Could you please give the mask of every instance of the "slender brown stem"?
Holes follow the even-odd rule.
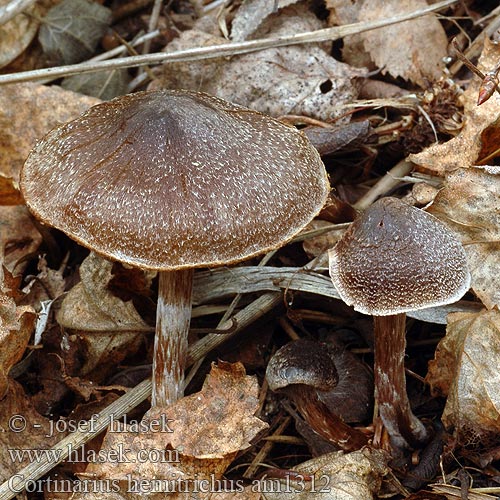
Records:
[[[404,313],[390,316],[374,316],[375,361],[374,366],[375,396],[381,418],[395,446],[400,448],[417,447],[425,442],[428,436],[426,428],[418,418],[412,413],[406,390],[406,382],[404,366],[404,359],[406,343],[405,334],[406,315]]]
[[[155,342],[154,346],[152,406],[168,406],[183,396],[184,387],[184,371],[187,357],[188,337],[192,303],[192,287],[194,271],[192,269],[168,272],[159,272],[159,282]]]
[[[339,448],[347,452],[358,450],[367,444],[368,438],[360,431],[353,428],[347,424],[337,415],[331,412],[325,404],[320,401],[315,391],[312,387],[299,384],[290,386],[285,389],[287,393],[297,406],[297,408],[307,422],[316,432]]]

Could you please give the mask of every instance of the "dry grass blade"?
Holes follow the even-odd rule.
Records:
[[[405,14],[386,19],[329,28],[288,36],[260,39],[237,43],[231,43],[214,46],[202,47],[169,53],[157,53],[141,56],[134,56],[95,63],[86,62],[80,64],[56,67],[4,75],[0,75],[0,84],[34,81],[46,78],[56,78],[83,73],[164,63],[184,61],[193,61],[214,58],[218,58],[247,53],[264,49],[304,43],[313,43],[338,40],[343,37],[417,18],[455,4],[459,0],[445,0],[429,7]]]

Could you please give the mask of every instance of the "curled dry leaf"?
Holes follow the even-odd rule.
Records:
[[[261,481],[262,496],[267,500],[373,500],[380,488],[383,476],[387,474],[387,457],[383,451],[367,448],[347,454],[337,452],[326,454],[303,463],[293,468],[299,476],[296,482],[268,478]],[[304,479],[311,477],[312,481]]]
[[[24,52],[35,36],[38,28],[38,21],[31,15],[37,11],[35,6],[32,5],[26,9],[25,13],[19,14],[6,23],[0,26],[0,68],[6,66]],[[4,7],[11,3],[11,0],[0,0],[0,7]]]
[[[428,211],[440,219],[459,235],[465,247],[472,278],[472,289],[488,309],[500,306],[500,276],[498,272],[500,265],[500,167],[485,167],[478,167],[460,168],[448,174],[445,179],[445,186],[438,194]]]
[[[135,432],[133,426],[124,426],[120,432],[109,430],[105,437],[101,449],[102,456],[112,457],[113,450],[126,449],[126,455],[131,461],[117,463],[111,459],[102,463],[91,463],[81,478],[82,482],[87,478],[111,479],[120,485],[119,492],[122,498],[129,500],[142,498],[149,491],[151,499],[165,499],[165,493],[151,494],[156,486],[161,491],[170,491],[172,499],[191,498],[186,493],[200,488],[201,481],[218,481],[239,451],[248,448],[252,439],[268,425],[253,415],[258,409],[258,385],[256,379],[245,374],[244,366],[239,363],[231,364],[221,362],[218,366],[214,365],[200,392],[183,398],[167,408],[152,408],[142,421],[143,432]],[[198,498],[209,499],[214,494],[215,485],[210,491]],[[142,461],[141,457],[151,457]]]
[[[500,312],[495,309],[490,311],[484,310],[478,313],[454,313],[449,315],[449,322],[446,335],[439,343],[434,360],[429,363],[429,371],[426,379],[435,395],[448,395],[442,419],[447,428],[454,428],[461,442],[466,445],[474,444],[483,438],[498,436],[500,429],[500,376],[498,369],[500,362]]]
[[[0,173],[17,181],[23,163],[37,140],[58,124],[75,118],[92,105],[97,104],[99,100],[64,90],[56,86],[49,87],[41,85],[27,84],[16,84],[12,85],[0,86]]]
[[[86,362],[81,370],[81,374],[87,374],[101,363],[117,363],[131,350],[135,349],[140,339],[138,332],[153,332],[155,328],[148,326],[138,313],[131,302],[125,302],[112,294],[107,287],[113,276],[112,271],[113,263],[91,253],[82,263],[80,269],[81,282],[71,289],[64,299],[56,318],[59,324],[63,327],[77,332],[86,343],[87,347]]]
[[[186,89],[204,91],[230,101],[276,116],[287,114],[299,114],[327,120],[340,115],[346,102],[351,102],[357,95],[356,78],[364,75],[366,71],[352,68],[335,60],[320,45],[309,44],[269,49],[214,62],[177,63],[165,65],[158,80],[152,83],[154,88]],[[323,25],[303,4],[288,7],[268,17],[251,38],[276,37],[319,29]],[[166,47],[167,52],[195,47],[220,44],[226,40],[195,29],[184,32]]]
[[[491,98],[479,107],[477,103],[478,93],[481,82],[478,77],[473,79],[463,96],[464,102],[464,126],[458,136],[442,144],[434,144],[420,153],[408,156],[410,160],[417,165],[417,170],[434,175],[443,176],[446,172],[461,168],[488,162],[489,158],[494,158],[500,142],[500,124],[498,117],[500,106],[500,96],[496,91]],[[490,71],[500,61],[500,45],[492,43],[486,37],[484,48],[478,63],[479,69],[484,72]]]
[[[365,32],[360,35],[363,39],[365,48],[378,68],[381,68],[383,74],[388,73],[395,78],[401,77],[423,87],[430,81],[435,81],[441,76],[444,65],[443,60],[447,53],[447,38],[446,33],[434,14],[378,29]],[[365,0],[359,13],[359,19],[365,21],[372,21],[392,17],[396,15],[425,8],[429,4],[424,0]]]

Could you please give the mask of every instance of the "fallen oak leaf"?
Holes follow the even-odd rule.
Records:
[[[425,88],[428,81],[437,81],[442,74],[444,58],[447,54],[447,37],[445,32],[434,13],[426,16],[360,34],[364,42],[364,47],[383,74],[388,73],[395,78],[401,77]],[[428,6],[426,0],[365,0],[359,12],[359,19],[366,20],[382,19],[406,12],[421,9]]]
[[[457,136],[443,144],[436,144],[432,145],[420,153],[410,155],[409,160],[415,164],[418,171],[429,174],[443,177],[446,172],[479,164],[493,162],[493,158],[500,155],[497,150],[500,139],[500,122],[498,118],[498,112],[500,108],[500,95],[494,93],[491,98],[480,106],[477,106],[477,96],[482,81],[474,78],[463,95],[464,105],[464,127]],[[486,38],[483,51],[478,63],[478,68],[483,71],[487,71],[496,65],[500,58],[500,45],[493,43]]]
[[[220,478],[238,452],[249,447],[251,440],[268,425],[253,415],[258,407],[258,385],[255,377],[247,376],[241,363],[232,364],[222,362],[213,366],[200,392],[188,396],[165,408],[156,407],[151,409],[139,424],[124,425],[108,429],[101,448],[102,456],[111,457],[114,450],[126,449],[130,461],[117,463],[111,460],[100,463],[90,463],[85,473],[79,476],[83,480],[87,478],[110,479],[120,485],[120,495],[127,500],[138,498],[147,493],[154,494],[149,498],[165,498],[160,489],[169,491],[174,499],[184,498],[186,491],[194,491],[202,480],[214,481]],[[142,457],[150,460],[134,460]]]
[[[433,203],[427,210],[447,225],[460,237],[465,249],[472,280],[471,284],[473,290],[487,308],[500,307],[500,276],[498,272],[500,265],[500,167],[492,166],[477,166],[479,167],[460,168],[447,174],[445,178],[444,188],[439,191]]]
[[[467,445],[480,441],[487,444],[489,438],[495,440],[500,430],[500,378],[497,368],[500,361],[500,312],[494,309],[490,311],[483,310],[478,313],[453,313],[449,315],[449,322],[446,335],[440,342],[437,348],[434,360],[429,363],[429,369],[426,381],[435,395],[448,396],[442,419],[447,428],[453,428],[456,435],[462,444]]]

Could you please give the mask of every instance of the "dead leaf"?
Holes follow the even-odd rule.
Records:
[[[38,28],[38,21],[31,15],[37,11],[36,6],[32,5],[26,9],[25,13],[19,14],[6,23],[0,26],[0,68],[6,66],[24,52],[35,36]],[[7,6],[12,0],[0,0],[0,8]]]
[[[238,9],[232,22],[231,37],[232,41],[242,41],[247,40],[250,35],[255,32],[264,20],[271,15],[276,13],[281,9],[295,3],[299,0],[277,0],[270,2],[267,0],[246,0]]]
[[[500,276],[498,272],[500,265],[500,167],[493,167],[483,166],[457,169],[446,176],[444,188],[438,193],[428,211],[437,217],[459,235],[466,251],[472,278],[472,289],[488,309],[500,305]]]
[[[330,12],[328,23],[331,26],[335,25],[339,26],[356,23],[362,20],[359,16],[360,11],[363,4],[364,0],[326,0],[326,7]],[[355,67],[364,68],[371,70],[375,69],[374,65],[369,54],[365,51],[363,38],[359,34],[343,37],[342,57],[343,61]]]
[[[155,328],[146,324],[134,307],[131,301],[125,302],[111,293],[107,287],[113,276],[112,271],[113,263],[91,253],[82,263],[80,267],[81,282],[71,289],[66,296],[56,317],[58,323],[64,328],[77,332],[86,345],[86,361],[79,374],[87,374],[102,364],[117,363],[126,355],[129,349],[135,350],[140,339],[138,332],[153,332]]]
[[[11,177],[4,176],[1,172],[0,174],[0,205],[4,206],[13,205],[18,205],[24,203],[24,201],[20,193],[18,183]]]
[[[61,433],[53,433],[50,421],[38,414],[20,385],[16,381],[11,381],[6,395],[0,404],[0,480],[4,481],[23,467],[35,461],[33,454],[37,452],[30,450],[48,449],[65,436]]]
[[[293,468],[294,472],[300,474],[297,481],[287,481],[268,478],[261,481],[263,496],[266,500],[373,500],[381,487],[382,477],[388,473],[387,462],[387,456],[380,450],[366,448],[347,454],[336,452],[323,455],[301,464]],[[314,478],[308,481],[304,478],[309,477]]]
[[[102,100],[109,100],[113,98],[127,93],[128,85],[130,81],[130,77],[127,70],[112,70],[110,71],[102,71],[94,73],[76,75],[65,78],[61,83],[62,88],[90,96],[96,97]]]
[[[13,298],[3,291],[0,291],[0,399],[6,394],[8,386],[8,374],[13,365],[21,359],[25,351],[34,328],[36,316],[35,312],[31,306],[17,306]]]
[[[254,415],[258,407],[258,385],[255,378],[246,375],[241,363],[230,364],[221,362],[218,366],[214,365],[200,392],[183,398],[167,408],[152,408],[139,425],[146,427],[138,431],[138,424],[124,427],[116,426],[108,430],[101,448],[103,456],[112,457],[113,450],[127,449],[126,456],[132,461],[118,463],[112,460],[90,464],[80,479],[91,478],[110,479],[120,484],[120,495],[127,500],[140,498],[149,491],[152,499],[165,497],[164,493],[151,494],[155,486],[173,492],[171,499],[189,498],[185,493],[200,487],[202,481],[210,483],[219,479],[239,451],[248,448],[254,436],[268,426]],[[216,486],[209,487],[210,493],[206,492],[200,498],[215,498]]]
[[[34,224],[30,214],[24,205],[18,205],[16,206],[0,206],[0,254],[4,254],[4,265],[11,271],[22,272],[23,267],[17,264],[26,255],[36,251],[42,240],[41,236]]]
[[[500,141],[500,122],[499,118],[500,96],[496,91],[491,98],[479,107],[477,103],[478,93],[481,81],[475,76],[463,96],[464,102],[464,127],[458,136],[443,144],[434,144],[420,153],[410,155],[409,159],[416,165],[419,171],[433,175],[443,176],[446,172],[483,163],[492,164],[494,158],[500,155],[494,153],[498,148]],[[478,63],[479,69],[484,72],[490,71],[500,61],[500,45],[491,42],[486,37],[483,51]]]
[[[0,172],[6,177],[10,177],[17,181],[20,170],[28,154],[38,140],[52,128],[57,125],[75,118],[89,107],[101,101],[96,99],[66,91],[56,86],[47,86],[31,84],[14,84],[12,85],[0,86]]]
[[[306,239],[303,243],[303,248],[309,258],[317,257],[335,246],[345,232],[345,229],[337,229],[335,230],[331,230],[324,234]],[[320,228],[331,226],[331,223],[323,220],[314,220],[307,226],[306,230],[322,229]]]
[[[214,62],[175,63],[164,66],[158,81],[153,82],[154,88],[181,88],[207,92],[232,102],[276,116],[287,114],[307,115],[323,120],[329,120],[342,114],[344,104],[353,100],[357,94],[357,78],[365,74],[364,70],[352,68],[335,60],[319,45],[309,44],[269,49]],[[267,18],[252,37],[277,37],[287,34],[315,30],[324,26],[302,3],[283,9]],[[184,32],[166,47],[167,52],[194,47],[224,43],[224,39],[200,31],[196,29]]]
[[[84,0],[65,0],[50,9],[42,20],[38,38],[47,57],[55,64],[73,64],[87,59],[92,56],[100,40],[111,22],[111,10],[97,3]]]
[[[500,313],[497,309],[489,311],[485,310],[478,313],[453,313],[449,315],[449,322],[446,335],[439,343],[434,360],[429,363],[429,370],[426,380],[435,394],[448,396],[442,419],[446,427],[454,429],[463,444],[473,444],[483,438],[498,436],[500,429],[500,376],[498,369],[500,362]]]
[[[446,33],[434,14],[378,29],[365,32],[361,34],[365,49],[370,55],[375,64],[384,74],[388,73],[395,78],[400,77],[424,87],[430,82],[437,81],[442,74],[444,65],[443,60],[447,53],[447,38]],[[382,19],[427,7],[428,3],[424,0],[365,0],[359,13],[359,18],[366,22]]]

